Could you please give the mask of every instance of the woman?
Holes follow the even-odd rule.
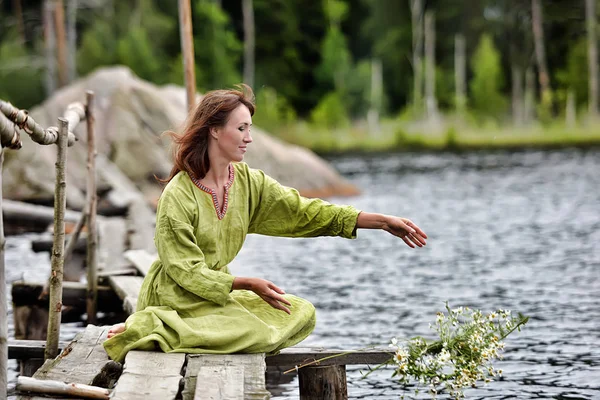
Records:
[[[337,236],[355,239],[357,228],[382,229],[400,238],[410,247],[425,246],[427,235],[408,219],[398,217],[362,212],[350,206],[337,206],[319,199],[305,199],[295,190],[283,186],[259,170],[250,169],[242,160],[252,139],[250,132],[254,110],[252,90],[243,84],[240,90],[218,90],[207,93],[190,117],[181,136],[172,134],[175,144],[174,165],[158,204],[155,239],[159,257],[153,264],[143,283],[138,300],[138,311],[130,316],[125,323],[112,327],[103,346],[113,360],[122,361],[129,350],[159,348],[166,352],[207,353],[272,353],[303,341],[315,327],[315,309],[309,301],[288,294],[271,282],[262,278],[231,276],[227,267],[240,250],[248,233],[293,237]]]

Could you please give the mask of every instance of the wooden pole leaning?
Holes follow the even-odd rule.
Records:
[[[87,184],[86,205],[87,225],[88,229],[87,236],[87,280],[88,286],[86,307],[88,324],[96,324],[96,316],[98,292],[97,265],[97,245],[98,239],[96,222],[97,204],[96,177],[96,149],[94,125],[94,93],[91,91],[86,91],[86,112],[88,151],[87,164]]]
[[[184,78],[186,89],[188,111],[191,111],[195,105],[195,88],[196,86],[195,73],[194,50],[190,0],[178,0],[179,10],[180,39],[183,58]]]
[[[8,370],[8,322],[6,317],[8,314],[8,301],[6,291],[5,258],[5,240],[3,223],[2,202],[3,195],[2,190],[2,169],[4,158],[4,147],[8,147],[14,149],[20,149],[22,145],[20,138],[12,122],[8,120],[3,113],[0,112],[0,202],[0,316],[2,316],[2,322],[0,322],[0,400],[4,400],[7,398]]]
[[[8,382],[7,372],[8,354],[8,322],[6,317],[8,314],[8,309],[6,289],[5,264],[5,241],[3,224],[2,205],[2,166],[4,158],[4,148],[0,148],[0,315],[3,316],[2,321],[0,324],[0,400],[6,400],[7,396],[7,392],[6,390]]]
[[[45,359],[54,359],[58,354],[58,345],[60,332],[60,328],[62,305],[62,288],[64,264],[65,227],[64,220],[66,205],[66,178],[65,169],[67,152],[68,128],[68,124],[67,120],[63,118],[59,118],[59,130],[57,146],[56,179],[54,203],[54,218],[53,247],[51,257],[51,274],[49,280],[49,287],[50,291],[49,298],[49,316],[47,334],[47,339],[45,353]]]

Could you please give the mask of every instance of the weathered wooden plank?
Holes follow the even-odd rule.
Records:
[[[157,258],[157,254],[152,254],[144,250],[139,249],[137,250],[129,250],[124,253],[125,259],[132,263],[135,268],[139,271],[142,276],[146,276],[150,268],[153,263]]]
[[[353,351],[337,349],[311,348],[292,347],[292,348],[283,349],[279,354],[266,357],[266,364],[270,366],[299,366],[329,357],[328,359],[320,361],[314,365],[350,365],[373,364],[380,364],[388,361],[394,354],[392,350],[379,348]]]
[[[11,359],[22,359],[21,360],[33,358],[43,358],[46,344],[46,340],[14,340],[12,339],[8,341],[8,358]],[[59,351],[63,349],[70,343],[66,342],[59,342]]]
[[[47,360],[41,368],[34,374],[33,378],[44,380],[51,380],[92,385],[95,377],[101,373],[103,367],[110,361],[102,345],[105,340],[109,327],[99,327],[92,325],[88,325],[84,331],[79,333],[73,341],[64,349],[60,355],[53,360]]]
[[[143,281],[143,277],[133,276],[109,276],[107,280],[116,293],[123,301],[123,310],[129,314],[131,314],[135,312],[137,305],[137,300]]]
[[[184,388],[182,395],[184,400],[193,400],[196,392],[197,378],[200,368],[207,367],[243,367],[244,389],[244,399],[259,400],[269,399],[270,395],[265,386],[265,372],[266,368],[264,354],[235,354],[223,355],[196,354],[192,355],[188,355]]]
[[[127,266],[128,262],[124,259],[123,254],[126,249],[127,230],[125,220],[121,218],[106,218],[102,220],[98,220],[98,272],[105,272],[113,269],[120,270]]]
[[[244,400],[244,366],[207,366],[205,367],[200,367],[197,377],[197,381],[194,400],[218,400],[222,399],[237,400]]]
[[[180,382],[183,378],[181,372],[186,359],[185,354],[175,353],[147,352],[141,351],[130,351],[126,357],[123,373],[119,379],[114,389],[112,399],[115,400],[143,400],[151,398],[162,399],[175,399],[178,393],[180,386]]]

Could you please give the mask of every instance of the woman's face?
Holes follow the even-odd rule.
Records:
[[[239,162],[242,161],[247,150],[247,145],[252,142],[252,138],[250,134],[250,128],[252,124],[252,120],[250,112],[246,106],[242,104],[232,111],[226,124],[222,127],[215,129],[217,146],[221,155],[231,161]]]

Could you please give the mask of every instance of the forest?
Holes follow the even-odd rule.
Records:
[[[600,142],[594,123],[598,112],[597,0],[588,0],[262,0],[191,0],[196,87],[201,92],[245,82],[254,88],[258,105],[254,124],[288,140],[322,150],[361,147],[385,148],[389,146],[442,147],[460,144],[483,144],[493,139],[498,144],[538,143],[547,144]],[[32,108],[60,87],[105,65],[125,65],[141,78],[157,84],[184,84],[177,1],[169,0],[0,0],[0,97],[21,108]],[[511,137],[503,142],[496,133]]]

